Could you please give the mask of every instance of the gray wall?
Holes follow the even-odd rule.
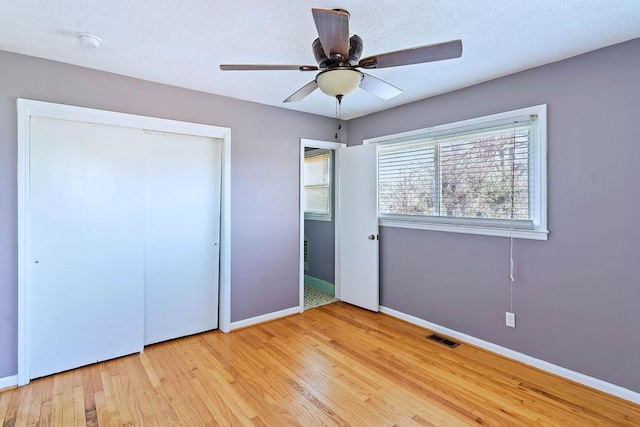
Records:
[[[334,152],[331,150],[331,168],[332,192],[331,197],[332,221],[304,220],[304,233],[305,237],[308,241],[308,269],[305,274],[325,281],[334,285],[335,271],[335,217],[334,213],[335,199],[335,188],[332,183],[335,183],[335,159]]]
[[[504,312],[509,309],[509,239],[502,238],[382,227],[380,257],[382,305],[515,350],[546,361],[640,392],[640,228],[637,223],[640,210],[640,78],[640,38],[625,43],[439,96],[350,121],[348,135],[349,144],[359,144],[367,138],[457,121],[544,103],[548,104],[548,208],[550,236],[548,241],[516,240],[514,245],[516,272],[514,310],[517,316],[517,329],[505,327]]]
[[[335,236],[334,221],[305,220],[305,237],[308,241],[308,269],[305,274],[332,284],[334,284],[335,276]]]
[[[148,82],[45,60],[0,51],[0,378],[17,374],[17,198],[16,194],[17,130],[16,101],[17,97],[172,119],[230,127],[232,131],[231,215],[232,219],[231,264],[231,320],[236,321],[292,307],[298,306],[299,214],[299,137],[332,141],[336,123],[331,119]]]

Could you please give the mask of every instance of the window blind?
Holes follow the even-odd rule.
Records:
[[[532,227],[531,215],[533,198],[530,172],[531,156],[531,121],[527,121],[468,132],[381,146],[378,152],[378,176],[379,214],[386,215],[419,216],[446,219],[474,219],[507,220],[514,222],[516,227],[527,228]]]
[[[436,185],[435,184],[435,144],[420,143],[416,144],[386,147],[380,149],[378,157],[378,174],[379,212],[384,213],[410,215],[434,215]]]
[[[305,156],[304,163],[304,213],[320,215],[330,215],[331,184],[330,179],[330,155],[327,151],[322,153]]]

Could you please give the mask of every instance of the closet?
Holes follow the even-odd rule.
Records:
[[[32,116],[29,123],[28,178],[28,214],[26,224],[27,252],[27,315],[28,378],[34,378],[141,351],[145,345],[217,328],[220,236],[221,140],[207,137],[150,131],[138,128]]]

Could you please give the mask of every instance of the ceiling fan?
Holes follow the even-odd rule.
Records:
[[[356,35],[349,37],[349,13],[342,9],[325,9],[313,8],[312,13],[319,36],[312,44],[313,52],[318,65],[222,64],[219,68],[224,71],[277,70],[320,71],[312,81],[287,98],[283,102],[299,101],[318,88],[327,95],[341,99],[345,95],[352,92],[359,87],[383,99],[387,100],[402,93],[400,89],[371,75],[357,69],[366,69],[385,68],[457,58],[462,55],[462,40],[454,40],[446,42],[415,47],[371,56],[360,59],[363,48],[362,39]]]

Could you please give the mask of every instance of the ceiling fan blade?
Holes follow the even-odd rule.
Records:
[[[321,44],[325,53],[328,58],[335,59],[335,55],[341,55],[341,59],[347,60],[349,53],[349,13],[343,10],[330,10],[314,8],[312,10],[313,16]]]
[[[382,99],[387,100],[398,95],[402,93],[402,90],[384,81],[366,73],[362,73],[364,77],[360,83],[359,87],[368,92]]]
[[[309,83],[294,93],[282,102],[284,103],[300,101],[311,93],[319,87],[315,80],[314,80]]]
[[[274,70],[284,70],[307,71],[317,71],[318,67],[310,65],[296,65],[254,64],[222,64],[219,68],[223,71],[239,71]]]
[[[375,68],[383,68],[407,65],[457,58],[462,55],[462,43],[460,39],[447,42],[422,46],[401,50],[385,53],[368,57],[360,60],[359,67],[370,69]]]

